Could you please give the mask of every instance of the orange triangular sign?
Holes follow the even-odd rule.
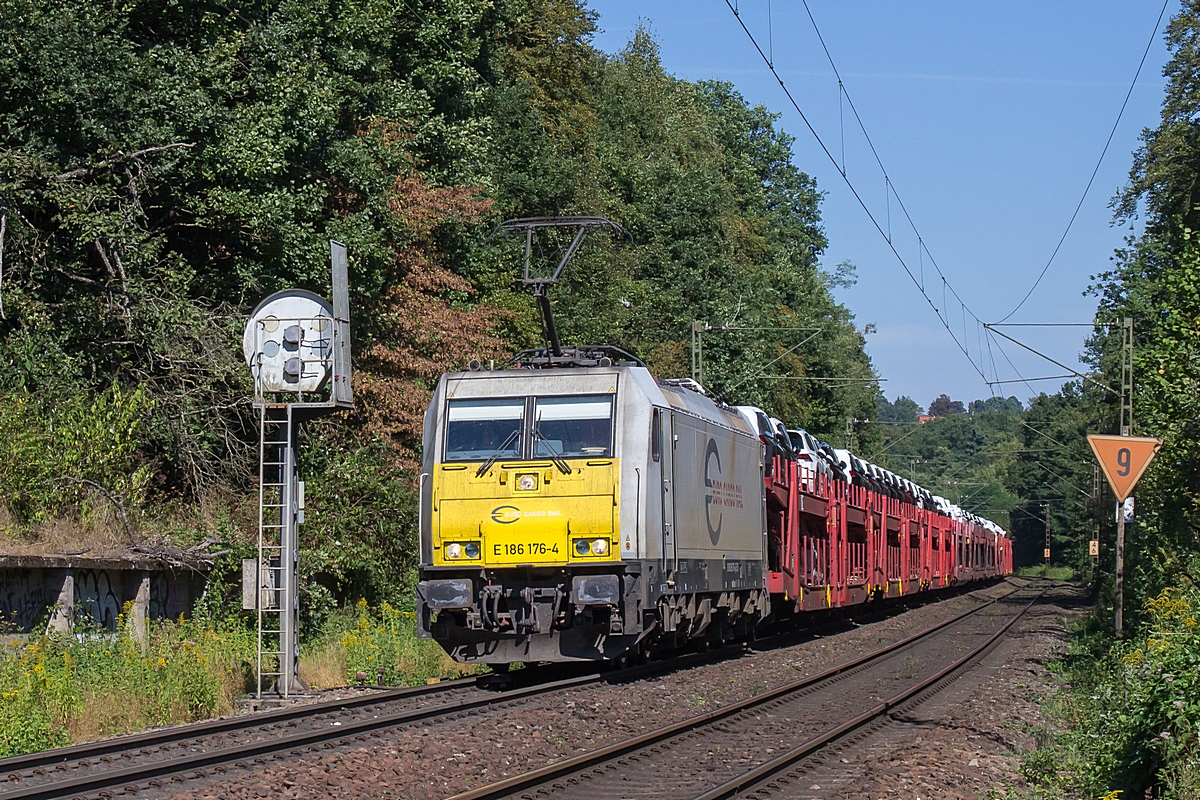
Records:
[[[1157,438],[1108,435],[1088,435],[1088,440],[1110,485],[1117,497],[1118,502],[1123,502],[1129,495],[1162,444],[1162,440]]]

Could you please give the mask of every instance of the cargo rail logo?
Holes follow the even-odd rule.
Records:
[[[713,521],[713,506],[742,509],[743,505],[743,489],[741,485],[722,480],[723,475],[718,446],[714,439],[710,437],[706,451],[705,458],[704,481],[706,489],[705,500],[706,521],[711,542],[716,546],[720,537],[724,513],[718,514],[715,527]],[[713,477],[715,463],[715,477]]]
[[[491,512],[491,519],[498,524],[510,524],[519,520],[522,515],[520,509],[513,506],[506,505],[497,507]]]

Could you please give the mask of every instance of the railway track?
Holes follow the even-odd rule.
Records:
[[[537,677],[526,678],[514,688],[499,691],[483,688],[474,677],[431,685],[381,691],[362,697],[330,701],[152,731],[0,760],[0,797],[5,800],[100,796],[107,792],[141,790],[204,775],[210,769],[220,774],[230,767],[247,767],[273,759],[363,741],[382,730],[448,717],[484,708],[517,703],[538,695],[609,679],[610,674],[593,669],[585,674],[537,683]],[[635,680],[642,667],[621,674]]]
[[[785,796],[789,770],[827,745],[846,738],[958,673],[962,668],[989,651],[1046,591],[1019,589],[891,645],[828,670],[728,706],[535,771],[496,782],[456,796],[452,800],[500,800],[504,798],[582,798],[592,800],[596,797],[713,800],[746,796]],[[1015,614],[1010,606],[1022,602]]]
[[[604,681],[629,682],[739,656],[744,646],[738,645],[616,671],[591,669],[582,674],[553,679],[562,673],[562,665],[511,672],[512,687],[499,691],[482,687],[474,677],[431,685],[379,691],[359,697],[329,701],[151,731],[0,760],[0,800],[92,797],[164,787],[323,750],[367,741],[387,730],[521,704],[538,696]],[[756,649],[770,649],[772,639],[784,647],[797,642],[797,634],[789,633],[756,641]],[[993,604],[995,600],[982,604],[936,627],[947,626]],[[824,626],[808,633],[824,632]]]
[[[519,704],[540,695],[606,681],[632,681],[740,655],[742,643],[720,649],[619,670],[580,664],[584,673],[554,680],[553,676],[580,670],[562,664],[521,670],[503,677],[508,685],[499,690],[472,678],[377,692],[361,697],[329,701],[145,732],[0,760],[0,800],[101,796],[108,792],[157,788],[167,783],[180,783],[190,777],[204,777],[209,770],[220,774],[231,768],[248,767],[284,757],[364,741],[386,729],[449,718],[494,707]]]

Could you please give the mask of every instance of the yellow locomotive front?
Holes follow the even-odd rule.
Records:
[[[444,457],[432,469],[431,544],[432,566],[452,567],[473,561],[483,566],[552,566],[610,560],[614,557],[618,472],[612,450],[612,395],[588,395],[564,397],[449,398],[445,415]]]
[[[620,515],[621,467],[617,429],[620,368],[581,371],[506,370],[454,373],[443,376],[426,415],[424,465],[421,481],[421,561],[418,607],[421,635],[437,639],[456,660],[500,664],[519,661],[606,658],[622,653],[630,642],[622,612],[624,588],[628,585],[621,562]]]

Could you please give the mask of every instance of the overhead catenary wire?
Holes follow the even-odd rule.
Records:
[[[997,322],[1003,322],[1013,316],[1025,303],[1033,293],[1045,276],[1067,237],[1091,188],[1113,139],[1159,29],[1164,15],[1170,0],[1164,0],[1163,4],[1136,71],[1099,157],[1080,198],[1060,238],[1041,272],[1021,301],[1007,314]]]
[[[1043,432],[1028,424],[1022,420],[1018,420],[1019,424],[1060,447],[1065,450],[1071,451],[1075,451],[1077,448],[1071,448]]]
[[[1045,376],[1044,377],[997,380],[990,381],[989,383],[995,385],[1014,383],[1026,383],[1026,385],[1032,382],[1048,381],[1053,380],[1064,380],[1070,378],[1075,378],[1076,376],[1072,374],[1067,374],[1063,375]]]
[[[889,234],[871,210],[854,183],[843,171],[837,159],[801,108],[785,82],[774,66],[773,61],[747,26],[734,2],[725,0],[727,6],[793,107],[830,162],[838,172],[849,189],[912,282],[935,313],[952,339],[986,384],[987,376],[973,358],[964,342],[959,339],[949,323],[948,314],[944,316],[922,285],[894,244]],[[978,320],[978,315],[969,311],[926,249],[926,254],[942,279],[944,292],[948,289],[966,312]],[[843,91],[847,103],[866,136],[865,128],[849,94],[843,85]],[[887,180],[889,195],[896,193],[872,142],[871,149]],[[897,204],[916,234],[920,235],[901,199],[897,196]],[[826,47],[826,54],[832,64],[832,59]],[[834,66],[835,75],[841,80],[840,75]]]
[[[1037,394],[1036,390],[1025,380],[1020,372],[1013,363],[999,342],[993,340],[997,349],[1013,371],[1032,393]],[[991,329],[987,329],[989,337],[993,335]]]
[[[997,335],[1042,358],[1057,366],[1067,370],[1082,380],[1087,381],[1113,394],[1120,394],[1116,390],[1088,375],[1081,373],[1062,363],[1015,339],[995,330],[985,323],[985,328],[987,328]]]
[[[947,288],[965,311],[978,321],[983,321],[965,303],[949,283],[939,265],[925,246],[924,241],[915,223],[898,193],[866,127],[844,85],[839,72],[806,0],[803,1],[804,6],[808,17],[828,62],[843,91],[847,102],[880,170],[884,173],[885,181],[910,227],[918,238],[918,247],[919,263],[922,273],[918,286],[924,293],[923,266],[923,255],[927,255],[944,284],[943,294]],[[890,245],[890,207],[889,210],[889,234],[888,239]],[[944,296],[942,311],[946,312],[946,304]]]
[[[836,159],[801,108],[775,67],[773,55],[773,31],[770,31],[772,52],[769,58],[741,16],[735,1],[726,0],[726,4],[780,86],[787,98],[868,217],[958,347],[994,394],[996,384],[989,381],[981,365],[985,364],[983,348],[979,347],[979,364],[968,350],[965,316],[969,314],[979,324],[987,325],[979,315],[973,312],[954,288],[928,249],[920,232],[903,202],[846,87],[806,0],[803,5],[837,81],[839,92],[839,124],[841,128],[841,162]],[[845,163],[843,99],[848,106],[866,141],[879,168],[884,173],[887,210],[886,229],[875,216],[850,178]],[[918,240],[918,257],[920,277],[916,277],[894,244],[890,222],[890,202],[892,195]],[[1110,145],[1162,21],[1169,0],[1165,0],[1128,92],[1086,189],[1055,251],[1059,249],[1078,213]],[[943,283],[943,301],[940,309],[924,289],[923,262],[926,255]],[[947,293],[960,304],[963,317],[963,336],[961,341],[950,325]],[[989,333],[986,338],[993,372],[997,381],[999,376],[991,350],[993,338]],[[1041,280],[1053,259],[1052,255],[1041,275],[1021,302],[1023,304]],[[1008,320],[1021,304],[1001,320]],[[768,14],[768,27],[774,23]],[[1076,372],[1081,378],[1092,380]],[[1012,364],[1005,353],[1005,360]]]

